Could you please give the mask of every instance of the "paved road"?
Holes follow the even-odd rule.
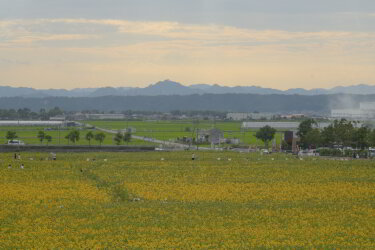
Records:
[[[147,137],[132,135],[131,137],[135,139],[142,140],[148,142],[150,142],[163,145],[163,147],[171,147],[177,149],[182,149],[180,150],[189,149],[196,150],[196,146],[192,146],[184,144],[161,140]],[[107,133],[116,134],[119,132],[116,130],[107,129],[96,127],[96,129]],[[202,147],[198,147],[199,150],[213,150],[212,148]],[[215,149],[218,150],[222,150],[220,149]]]

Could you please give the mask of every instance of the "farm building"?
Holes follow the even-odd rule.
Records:
[[[130,133],[136,133],[137,129],[136,131],[136,128],[132,127],[127,127],[129,128],[125,128],[124,131]]]
[[[202,143],[206,142],[213,144],[220,144],[222,138],[224,138],[223,132],[219,129],[215,128],[212,129],[199,131],[198,137],[198,141]]]

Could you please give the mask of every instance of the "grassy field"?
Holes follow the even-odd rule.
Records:
[[[102,128],[118,130],[127,128],[128,126],[136,129],[135,135],[142,136],[163,140],[175,140],[176,138],[189,137],[196,137],[196,127],[201,130],[215,127],[224,132],[224,138],[236,138],[240,139],[242,144],[264,146],[263,142],[255,138],[256,131],[242,130],[241,127],[242,122],[233,121],[227,122],[198,121],[200,123],[195,123],[192,121],[87,121],[86,123]],[[283,133],[277,133],[275,137],[277,146],[278,144],[279,146],[283,137]],[[187,128],[191,131],[186,131]]]
[[[142,153],[58,154],[57,161],[39,160],[46,158],[47,154],[22,154],[22,161],[14,161],[11,154],[0,154],[0,249],[34,248],[38,249],[65,248],[84,248],[88,249],[105,248],[127,248],[131,249],[148,248],[228,248],[237,249],[260,248],[322,248],[326,249],[345,248],[375,249],[375,168],[373,162],[364,160],[348,161],[327,160],[314,158],[302,160],[283,155],[244,154],[225,152],[199,152],[197,161],[190,160],[191,152],[151,152]],[[21,163],[25,165],[24,169],[19,168]]]
[[[16,132],[19,139],[23,141],[27,144],[42,144],[37,137],[38,131],[43,131],[48,135],[52,136],[52,140],[48,145],[57,145],[59,144],[64,145],[71,144],[65,137],[70,131],[70,129],[66,130],[62,130],[58,131],[57,128],[53,128],[53,130],[45,130],[50,127],[36,127],[28,126],[24,127],[20,126],[14,126],[12,127],[0,127],[0,137],[1,143],[6,143],[7,139],[5,138],[7,131],[12,131]],[[80,129],[80,140],[75,145],[89,145],[89,141],[85,140],[85,136],[90,130],[84,129]],[[102,144],[103,145],[116,145],[113,139],[114,135],[109,133],[105,133],[106,136]],[[151,143],[139,140],[133,139],[132,141],[126,144],[131,145],[150,145]],[[93,139],[91,141],[91,145],[97,145],[101,144]],[[92,130],[94,134],[99,131]],[[47,143],[46,139],[43,144]],[[125,144],[123,141],[122,144]]]
[[[193,129],[197,127],[201,129],[209,129],[215,126],[216,127],[222,130],[229,131],[240,131],[242,122],[217,122],[200,120],[197,124],[195,121],[184,120],[178,121],[179,120],[167,121],[162,120],[158,121],[145,121],[88,121],[86,122],[99,127],[114,129],[123,129],[127,127],[133,127],[140,131],[162,131],[169,132],[167,131],[184,132],[185,128],[189,128]]]
[[[174,141],[178,138],[189,137],[191,138],[196,136],[196,128],[202,129],[210,129],[214,126],[222,130],[225,138],[236,138],[240,139],[242,145],[251,145],[264,146],[263,142],[255,138],[255,131],[249,131],[241,130],[241,122],[218,122],[214,124],[210,121],[200,121],[199,124],[194,124],[193,121],[128,121],[87,121],[86,123],[102,128],[117,130],[124,129],[128,127],[136,128],[134,135],[152,138],[167,141]],[[7,131],[13,131],[17,132],[17,136],[27,144],[41,144],[37,137],[38,131],[44,131],[53,137],[51,145],[55,145],[60,144],[65,145],[69,143],[65,137],[69,132],[71,130],[60,130],[60,132],[55,128],[45,131],[46,127],[20,126],[15,126],[11,127],[0,127],[0,139],[4,143],[8,142],[5,138]],[[80,130],[81,138],[76,144],[79,145],[88,145],[89,143],[84,137],[89,130],[85,129]],[[114,135],[109,133],[104,133],[107,135],[102,145],[113,145],[116,143],[113,140]],[[135,139],[133,139],[128,145],[151,145],[151,143]],[[277,145],[280,145],[283,137],[283,133],[277,133],[275,137]],[[90,141],[94,145],[100,144],[94,140]],[[225,144],[221,146],[229,146]],[[191,131],[186,131],[188,129]]]

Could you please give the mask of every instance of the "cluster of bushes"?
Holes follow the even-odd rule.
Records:
[[[360,128],[358,122],[349,121],[344,119],[339,120],[335,120],[331,125],[322,129],[318,128],[318,123],[313,119],[309,119],[302,122],[299,126],[297,135],[301,138],[299,143],[300,147],[305,149],[310,148],[326,147],[333,148],[337,146],[344,147],[342,148],[349,147],[356,148],[365,149],[371,146],[375,146],[375,130],[363,125]]]

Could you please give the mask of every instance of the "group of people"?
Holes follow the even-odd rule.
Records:
[[[21,160],[21,156],[19,152],[18,155],[16,152],[14,155],[14,160]],[[25,164],[21,163],[20,168],[23,169],[24,169],[24,165]],[[9,169],[13,167],[12,166],[10,163],[8,166]]]
[[[24,169],[24,165],[25,164],[21,163],[20,168],[23,169]],[[8,166],[8,169],[12,168],[12,165],[10,163]]]
[[[20,161],[21,159],[21,154],[19,153],[14,153],[14,157],[13,155],[14,160],[16,160]],[[57,158],[56,153],[52,153],[49,155],[51,155],[49,159],[51,159],[55,161]],[[24,164],[22,163],[21,162],[20,168],[23,169],[25,168]],[[12,164],[9,164],[8,167],[9,169],[12,168]],[[33,160],[33,158],[30,158],[30,160]],[[43,158],[40,159],[43,160]]]

